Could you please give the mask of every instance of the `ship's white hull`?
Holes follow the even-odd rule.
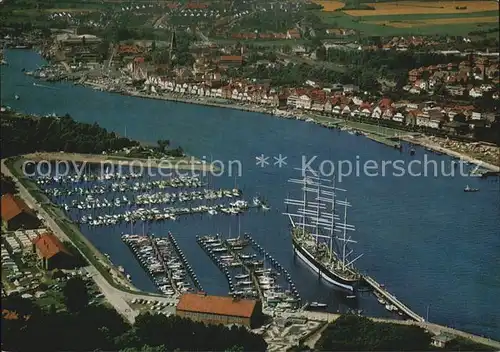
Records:
[[[294,244],[294,250],[298,257],[312,270],[316,273],[323,279],[327,282],[334,285],[339,287],[350,291],[354,291],[354,287],[348,284],[340,282],[340,280],[333,279],[334,274],[327,271],[320,270],[320,269],[316,263],[315,259],[309,259],[314,257],[304,248],[302,248],[299,251]]]

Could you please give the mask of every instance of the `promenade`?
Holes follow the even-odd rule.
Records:
[[[439,145],[430,141],[428,138],[405,135],[401,136],[401,140],[411,143],[420,145],[426,148],[442,153],[458,158],[468,162],[479,166],[490,171],[496,172],[500,172],[500,167],[496,165],[491,164],[456,151],[446,148],[442,147]]]
[[[365,136],[370,139],[390,147],[399,147],[400,143],[392,139],[397,137],[399,140],[417,144],[442,153],[459,158],[482,167],[491,171],[500,172],[500,166],[495,165],[480,160],[463,153],[457,152],[440,146],[427,140],[415,137],[420,133],[379,126],[374,124],[369,124],[357,121],[340,119],[332,116],[322,116],[317,114],[312,111],[294,111],[287,114],[274,114],[275,109],[251,104],[242,105],[232,101],[225,103],[219,103],[212,101],[208,98],[193,96],[184,96],[180,97],[169,94],[150,94],[134,91],[127,91],[120,94],[141,98],[171,101],[189,104],[194,104],[220,108],[225,108],[257,113],[268,114],[276,117],[283,118],[306,120],[310,119],[316,123],[324,127],[330,127],[333,125],[341,125],[344,120],[344,126],[350,129],[354,129],[364,132]],[[87,81],[82,84],[98,88],[106,92],[107,88],[106,85]]]

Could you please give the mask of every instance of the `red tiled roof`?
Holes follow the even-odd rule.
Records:
[[[140,51],[138,47],[131,45],[122,45],[118,48],[118,52],[120,53],[129,54],[136,54],[140,53]]]
[[[16,311],[6,310],[8,309],[3,309],[2,312],[2,318],[6,320],[17,320],[19,319],[19,315]],[[25,315],[21,317],[25,320],[28,320],[30,317],[30,315]]]
[[[380,107],[385,108],[390,107],[392,104],[392,100],[388,98],[383,98],[379,103],[379,105]],[[415,81],[418,82],[420,81]]]
[[[1,197],[1,217],[3,221],[9,221],[16,216],[24,212],[34,215],[33,211],[20,199],[16,197],[11,194],[6,194]]]
[[[208,5],[207,4],[199,3],[189,3],[185,6],[189,9],[204,9],[208,7]]]
[[[245,299],[235,300],[231,297],[211,296],[202,294],[185,293],[181,297],[177,305],[177,310],[195,312],[214,314],[229,316],[243,317],[247,318],[251,317],[255,309],[256,301]]]
[[[222,56],[220,57],[220,61],[228,61],[237,62],[241,62],[243,61],[243,57],[242,56],[238,56],[226,55],[227,56]]]
[[[68,254],[70,253],[67,250],[57,237],[52,234],[48,233],[44,233],[33,240],[33,244],[38,248],[43,257],[48,259],[61,252]]]

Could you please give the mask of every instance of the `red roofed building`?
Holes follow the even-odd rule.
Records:
[[[11,194],[6,194],[1,197],[1,214],[2,222],[4,222],[8,230],[12,231],[19,229],[34,229],[40,226],[40,221],[37,217],[35,213],[20,199],[16,197]]]
[[[301,37],[300,32],[296,29],[291,29],[287,31],[286,36],[287,39],[300,39]]]
[[[211,324],[218,324],[229,325],[231,324],[244,325],[252,328],[258,325],[262,316],[262,309],[260,301],[244,299],[236,299],[232,297],[210,296],[203,293],[186,293],[181,296],[176,308],[176,313],[178,316],[188,318],[196,321],[200,321]]]
[[[237,66],[241,66],[243,62],[243,56],[227,55],[225,56],[221,56],[219,62],[222,67],[228,67],[232,66],[233,67]]]
[[[61,241],[57,237],[50,233],[44,233],[33,240],[33,252],[36,253],[39,259],[40,267],[46,270],[51,270],[57,268],[69,268],[72,266],[73,260],[72,256]]]

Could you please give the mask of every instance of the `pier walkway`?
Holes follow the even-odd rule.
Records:
[[[394,295],[389,292],[378,283],[374,279],[369,276],[363,276],[364,281],[368,284],[385,299],[390,303],[396,307],[401,311],[412,319],[418,322],[425,322],[425,319],[414,312],[409,308],[397,299]]]

